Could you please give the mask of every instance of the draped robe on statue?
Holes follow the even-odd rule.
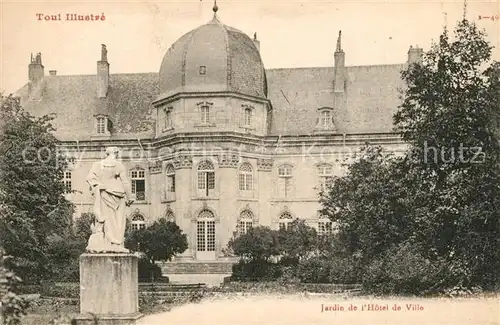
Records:
[[[98,162],[94,163],[87,178],[89,184],[94,196],[94,212],[96,219],[94,223],[92,234],[88,241],[87,251],[98,252],[129,252],[124,247],[124,238],[126,222],[125,211],[126,200],[131,197],[130,186],[124,165],[112,157],[108,157]]]

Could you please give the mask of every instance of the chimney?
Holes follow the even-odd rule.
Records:
[[[341,30],[339,33],[337,41],[336,50],[334,54],[334,70],[335,74],[334,85],[334,92],[344,92],[345,76],[345,54],[341,46]]]
[[[57,71],[55,70],[49,70],[49,75],[52,76],[56,76],[57,75]]]
[[[41,53],[37,53],[35,59],[31,53],[31,60],[29,66],[29,80],[32,84],[36,84],[43,78],[44,74],[44,67],[42,63]]]
[[[411,45],[408,52],[408,64],[419,63],[423,62],[422,61],[423,53],[423,49],[418,47],[418,44],[414,49]]]
[[[253,40],[254,44],[259,52],[260,52],[260,41],[257,40],[257,34],[255,31]]]
[[[107,96],[109,85],[109,64],[107,60],[107,52],[106,45],[102,44],[101,47],[101,60],[97,62],[97,98],[104,98]]]
[[[44,83],[43,79],[44,75],[44,67],[42,63],[41,53],[37,53],[35,57],[31,53],[31,58],[29,66],[29,76],[28,89],[28,93],[30,100],[34,100],[37,101],[42,99],[44,88]]]

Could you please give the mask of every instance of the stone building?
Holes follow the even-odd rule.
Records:
[[[93,162],[103,157],[105,147],[113,145],[122,148],[121,157],[128,167],[135,197],[129,216],[134,228],[143,227],[160,217],[175,221],[188,236],[189,249],[164,266],[165,272],[172,277],[173,273],[228,273],[231,259],[224,255],[223,249],[231,237],[255,225],[265,225],[273,228],[284,227],[295,218],[303,218],[321,233],[331,232],[331,223],[318,214],[318,193],[331,177],[342,173],[342,163],[367,142],[396,152],[404,149],[400,138],[392,129],[392,117],[400,102],[397,89],[404,86],[399,73],[409,64],[421,60],[422,49],[410,47],[407,62],[393,65],[345,66],[346,54],[342,48],[340,31],[331,67],[265,69],[259,51],[260,45],[256,34],[251,38],[241,31],[223,24],[218,18],[216,5],[213,20],[180,37],[165,54],[158,73],[111,74],[106,46],[102,45],[96,75],[59,75],[52,69],[46,76],[40,52],[29,63],[29,82],[17,92],[25,108],[36,115],[55,113],[56,136],[62,141],[61,147],[73,160],[64,180],[73,191],[67,195],[76,204],[77,214],[91,211],[91,196],[85,178]]]

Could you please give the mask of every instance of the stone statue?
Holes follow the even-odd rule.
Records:
[[[126,253],[130,252],[124,246],[124,239],[126,222],[125,211],[125,207],[130,205],[133,202],[130,184],[125,166],[116,159],[120,150],[116,147],[109,147],[105,149],[107,157],[100,161],[94,163],[88,175],[87,180],[94,199],[94,209],[95,219],[92,228],[92,234],[89,239],[87,249],[88,252],[107,252]]]

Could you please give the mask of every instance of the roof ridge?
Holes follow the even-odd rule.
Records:
[[[311,69],[334,69],[334,68],[333,64],[332,66],[321,66],[301,67],[295,67],[285,68],[287,67],[281,68],[266,68],[266,72],[268,70],[290,70]],[[360,65],[355,65],[345,66],[346,68],[367,67],[375,67],[396,66],[403,66],[406,64],[404,63],[395,63],[391,64],[380,64]]]

